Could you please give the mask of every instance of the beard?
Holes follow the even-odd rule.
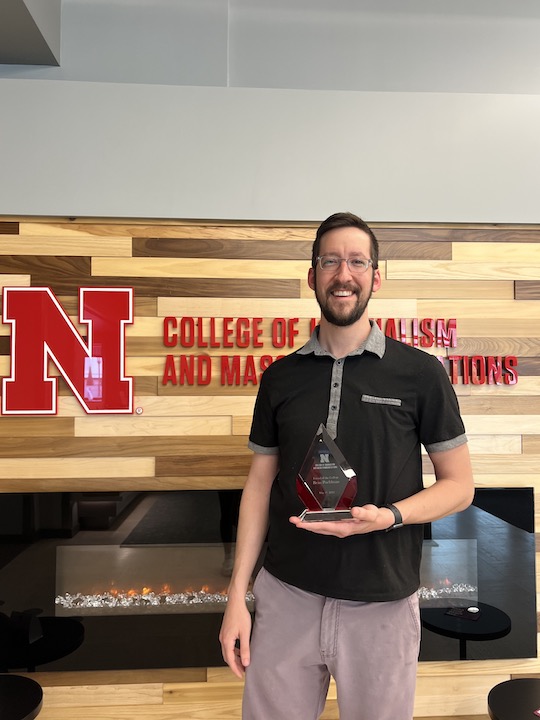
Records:
[[[322,296],[316,288],[315,295],[323,316],[327,322],[337,326],[344,327],[349,326],[357,322],[365,312],[372,294],[373,282],[372,278],[371,287],[366,295],[362,296],[362,292],[359,287],[351,284],[345,284],[337,283],[328,289],[325,297]],[[352,307],[333,309],[330,305],[333,291],[347,290],[352,292],[356,298],[356,301]]]

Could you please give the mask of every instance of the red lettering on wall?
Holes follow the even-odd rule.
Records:
[[[133,322],[133,290],[129,288],[79,288],[79,322],[87,326],[87,344],[83,339],[49,287],[5,287],[3,293],[3,322],[11,325],[11,375],[2,380],[2,414],[57,414],[57,379],[49,375],[49,363],[54,364],[69,386],[86,413],[131,413],[133,409],[132,377],[125,377],[125,326]]]

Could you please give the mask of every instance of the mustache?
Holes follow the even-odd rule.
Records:
[[[355,294],[358,294],[359,290],[357,286],[349,283],[335,283],[327,289],[329,293],[336,291],[349,291]]]

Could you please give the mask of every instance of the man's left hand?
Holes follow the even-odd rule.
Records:
[[[325,535],[333,535],[340,538],[344,538],[357,534],[365,534],[376,531],[384,530],[390,527],[394,522],[394,516],[390,509],[386,508],[380,508],[372,504],[368,504],[363,506],[355,506],[351,508],[352,519],[336,521],[305,522],[295,515],[289,518],[290,522],[299,528],[312,532]]]

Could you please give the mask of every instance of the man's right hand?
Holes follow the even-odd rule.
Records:
[[[242,678],[246,669],[250,662],[250,650],[251,616],[244,599],[235,600],[229,597],[219,636],[223,658],[237,677]]]

